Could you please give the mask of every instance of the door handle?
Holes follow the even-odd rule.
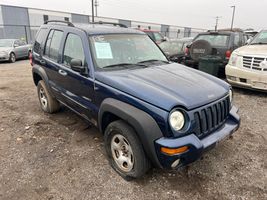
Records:
[[[68,75],[67,74],[67,72],[63,70],[59,69],[61,70],[58,70],[59,74],[63,75],[64,76]]]

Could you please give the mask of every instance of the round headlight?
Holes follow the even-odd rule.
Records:
[[[229,92],[229,98],[231,103],[232,103],[233,95],[232,89],[230,89]]]
[[[183,128],[185,123],[185,119],[184,114],[180,111],[175,111],[171,113],[169,119],[170,126],[176,131],[178,131],[182,129]]]

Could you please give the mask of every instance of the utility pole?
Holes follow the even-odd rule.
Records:
[[[95,5],[94,3],[95,9],[95,16],[97,17],[98,16],[97,7],[99,6],[99,2],[96,0],[95,1]]]
[[[218,28],[218,24],[219,18],[222,18],[218,16],[216,16],[216,21],[215,30],[216,32]]]
[[[94,24],[94,0],[91,0],[91,4],[92,12],[92,21]]]
[[[231,25],[231,31],[233,28],[233,26],[235,14],[235,10],[236,6],[231,6],[231,8],[233,8],[232,20]]]

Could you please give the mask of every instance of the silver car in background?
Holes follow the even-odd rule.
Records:
[[[28,58],[31,51],[31,45],[26,43],[27,42],[17,39],[0,39],[0,61],[10,61],[8,62],[14,63],[17,59],[22,58]]]

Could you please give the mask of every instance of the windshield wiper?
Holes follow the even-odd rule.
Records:
[[[149,60],[142,61],[137,63],[139,64],[141,63],[152,62],[162,62],[168,64],[169,64],[169,62],[164,60],[151,59]]]
[[[129,68],[129,66],[136,66],[149,67],[147,65],[136,63],[137,64],[131,63],[121,63],[117,64],[114,64],[105,66],[102,68],[106,68],[119,67]]]

